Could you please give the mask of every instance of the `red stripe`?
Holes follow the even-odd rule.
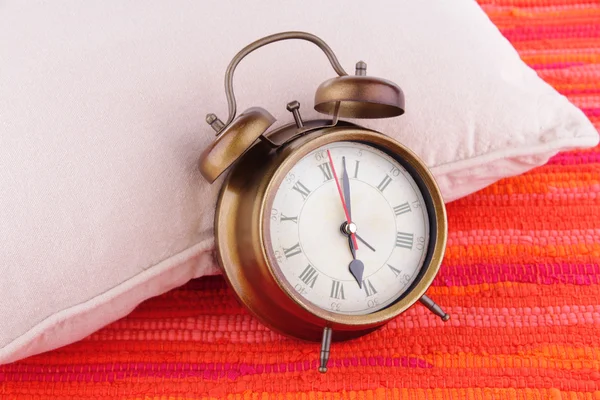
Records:
[[[113,364],[96,364],[57,366],[53,367],[29,365],[25,366],[11,365],[0,367],[0,381],[76,381],[82,379],[86,381],[112,381],[133,377],[155,377],[176,378],[199,377],[212,380],[224,378],[233,379],[245,376],[270,373],[304,372],[318,369],[318,359],[275,364],[217,363],[135,363]],[[432,365],[421,359],[413,357],[404,357],[396,358],[377,356],[379,357],[354,357],[342,359],[330,358],[329,367],[387,367],[410,368],[432,368]]]

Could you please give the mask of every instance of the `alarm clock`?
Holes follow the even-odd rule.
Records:
[[[231,61],[224,76],[229,115],[225,123],[212,113],[205,119],[218,135],[200,156],[199,166],[202,176],[212,184],[227,171],[219,194],[214,223],[217,260],[227,282],[240,303],[268,327],[287,336],[321,343],[319,371],[327,371],[331,342],[352,339],[372,332],[419,301],[444,321],[450,317],[425,292],[437,274],[444,254],[447,235],[446,211],[441,193],[425,163],[409,149],[387,135],[341,119],[369,119],[401,116],[405,110],[404,94],[396,84],[384,79],[367,76],[365,62],[357,62],[354,76],[347,74],[328,45],[318,37],[306,32],[283,32],[260,39],[241,50]],[[315,92],[314,109],[330,117],[316,120],[303,120],[297,100],[286,104],[294,121],[275,128],[275,117],[261,107],[249,108],[236,117],[236,103],[232,83],[235,68],[246,55],[267,44],[288,39],[306,40],[318,46],[328,58],[337,76],[321,84]]]

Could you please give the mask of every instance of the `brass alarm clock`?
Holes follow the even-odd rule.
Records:
[[[371,332],[419,301],[445,321],[450,317],[424,293],[438,272],[444,253],[447,235],[446,212],[441,194],[429,169],[413,152],[383,133],[364,128],[338,118],[387,118],[404,114],[404,94],[397,85],[387,80],[367,76],[365,62],[357,62],[355,76],[347,74],[328,45],[316,36],[303,32],[284,32],[260,39],[241,50],[229,64],[224,80],[230,115],[225,123],[210,113],[206,120],[217,133],[217,138],[203,153],[200,160],[201,174],[211,183],[228,170],[218,200],[215,219],[216,255],[227,282],[241,303],[270,329],[295,338],[321,342],[320,372],[327,370],[331,341],[351,339]],[[316,91],[314,108],[332,118],[306,121],[302,119],[297,100],[286,104],[295,121],[269,131],[276,119],[264,108],[250,108],[236,118],[236,104],[232,83],[235,68],[246,55],[267,44],[288,39],[301,39],[314,43],[325,53],[338,76],[321,84]]]

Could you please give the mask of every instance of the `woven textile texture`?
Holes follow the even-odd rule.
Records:
[[[319,346],[281,337],[265,328],[237,304],[221,277],[203,278],[140,305],[132,314],[75,344],[0,368],[0,399],[193,399],[216,398],[245,399],[522,399],[600,399],[600,146],[590,150],[558,154],[545,165],[519,177],[504,180],[486,189],[448,205],[449,231],[447,254],[438,277],[428,291],[453,317],[445,324],[418,304],[375,333],[354,341],[334,345],[328,374],[316,372]],[[596,127],[600,129],[600,2],[596,0],[480,0],[481,6],[538,74],[586,112]]]

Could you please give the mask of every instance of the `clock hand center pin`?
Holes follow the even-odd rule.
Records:
[[[359,241],[367,246],[371,251],[376,252],[376,249],[371,245],[357,233],[357,227],[355,223],[349,223],[345,222],[340,226],[340,230],[343,234],[347,235],[354,234],[358,240]]]

